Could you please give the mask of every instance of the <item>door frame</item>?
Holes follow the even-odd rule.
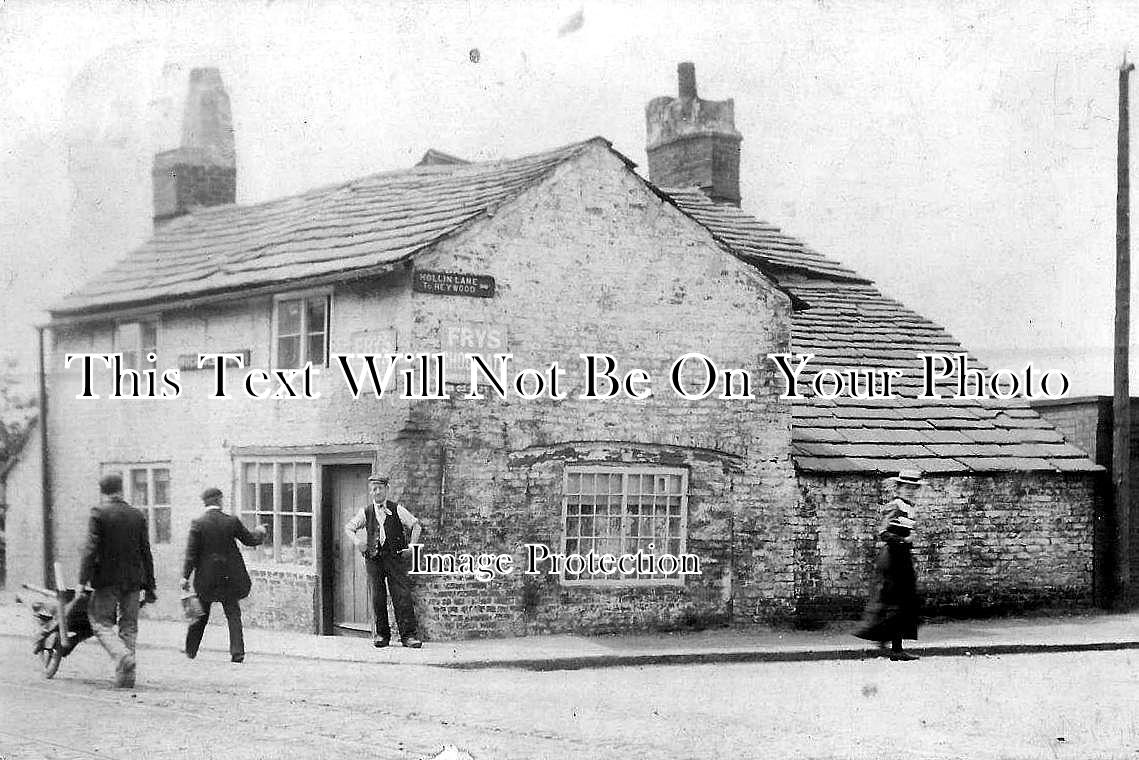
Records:
[[[338,633],[334,618],[336,581],[335,542],[339,538],[334,527],[335,516],[329,500],[332,495],[332,487],[326,487],[326,470],[336,466],[353,465],[369,465],[375,472],[376,450],[353,453],[317,456],[316,464],[320,471],[321,544],[318,562],[318,579],[319,583],[318,606],[319,635],[332,636]]]

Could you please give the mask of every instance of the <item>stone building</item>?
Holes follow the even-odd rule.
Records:
[[[215,70],[194,71],[182,147],[155,158],[155,236],[52,310],[46,415],[48,499],[18,501],[53,524],[57,557],[74,570],[96,481],[102,472],[123,472],[130,500],[148,511],[161,587],[176,589],[182,545],[203,487],[220,484],[244,519],[269,525],[274,539],[249,557],[256,584],[248,615],[258,624],[330,634],[367,626],[362,564],[342,539],[341,525],[366,499],[366,476],[376,470],[391,474],[395,496],[423,520],[426,551],[521,554],[529,542],[567,553],[655,551],[700,556],[701,575],[593,578],[566,573],[420,577],[416,596],[425,632],[433,638],[715,625],[843,615],[863,599],[884,476],[909,465],[931,474],[918,547],[926,587],[935,605],[970,609],[1091,601],[1097,467],[1027,406],[909,399],[787,400],[768,353],[810,352],[819,367],[866,364],[900,369],[902,389],[913,390],[915,352],[963,350],[944,330],[879,293],[868,280],[739,210],[739,149],[731,103],[700,100],[691,67],[682,65],[680,95],[648,104],[649,182],[604,139],[595,138],[524,158],[475,164],[431,150],[419,165],[256,205],[236,205],[228,99]],[[445,400],[350,392],[338,356],[389,353],[512,354],[512,369],[562,367],[561,400],[507,394],[468,398],[464,377],[444,377]],[[312,363],[314,398],[260,399],[243,392],[237,360],[227,365],[229,398],[216,398],[217,367],[197,368],[199,353],[235,354],[247,368],[292,369]],[[688,400],[666,388],[672,364],[692,352],[752,375],[749,398]],[[655,378],[650,398],[585,399],[584,353],[611,354],[620,374],[638,367]],[[113,374],[96,360],[90,399],[80,361],[64,368],[66,354],[114,354],[158,395],[174,395],[168,368],[179,368],[176,397],[112,399]],[[270,376],[249,391],[282,390]],[[164,611],[175,614],[174,593],[166,593]]]

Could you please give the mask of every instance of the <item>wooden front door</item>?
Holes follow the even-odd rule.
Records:
[[[371,474],[371,465],[340,465],[327,467],[324,471],[325,501],[330,519],[331,576],[329,580],[332,633],[357,633],[370,631],[372,624],[367,577],[363,559],[345,533],[345,526],[369,501],[367,477]]]

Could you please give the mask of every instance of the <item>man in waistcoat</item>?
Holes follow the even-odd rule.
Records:
[[[411,557],[409,545],[418,543],[421,527],[419,520],[401,505],[388,500],[389,478],[374,475],[368,479],[370,502],[346,524],[345,531],[364,557],[371,590],[374,619],[374,646],[378,648],[389,646],[391,633],[387,610],[387,594],[390,590],[400,637],[404,647],[419,648],[423,645],[417,637],[417,623],[414,611],[409,572]]]

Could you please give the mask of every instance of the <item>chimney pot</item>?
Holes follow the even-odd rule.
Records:
[[[695,72],[694,63],[690,62],[682,62],[678,64],[678,73],[679,95],[680,99],[687,100],[695,99],[697,95]]]

